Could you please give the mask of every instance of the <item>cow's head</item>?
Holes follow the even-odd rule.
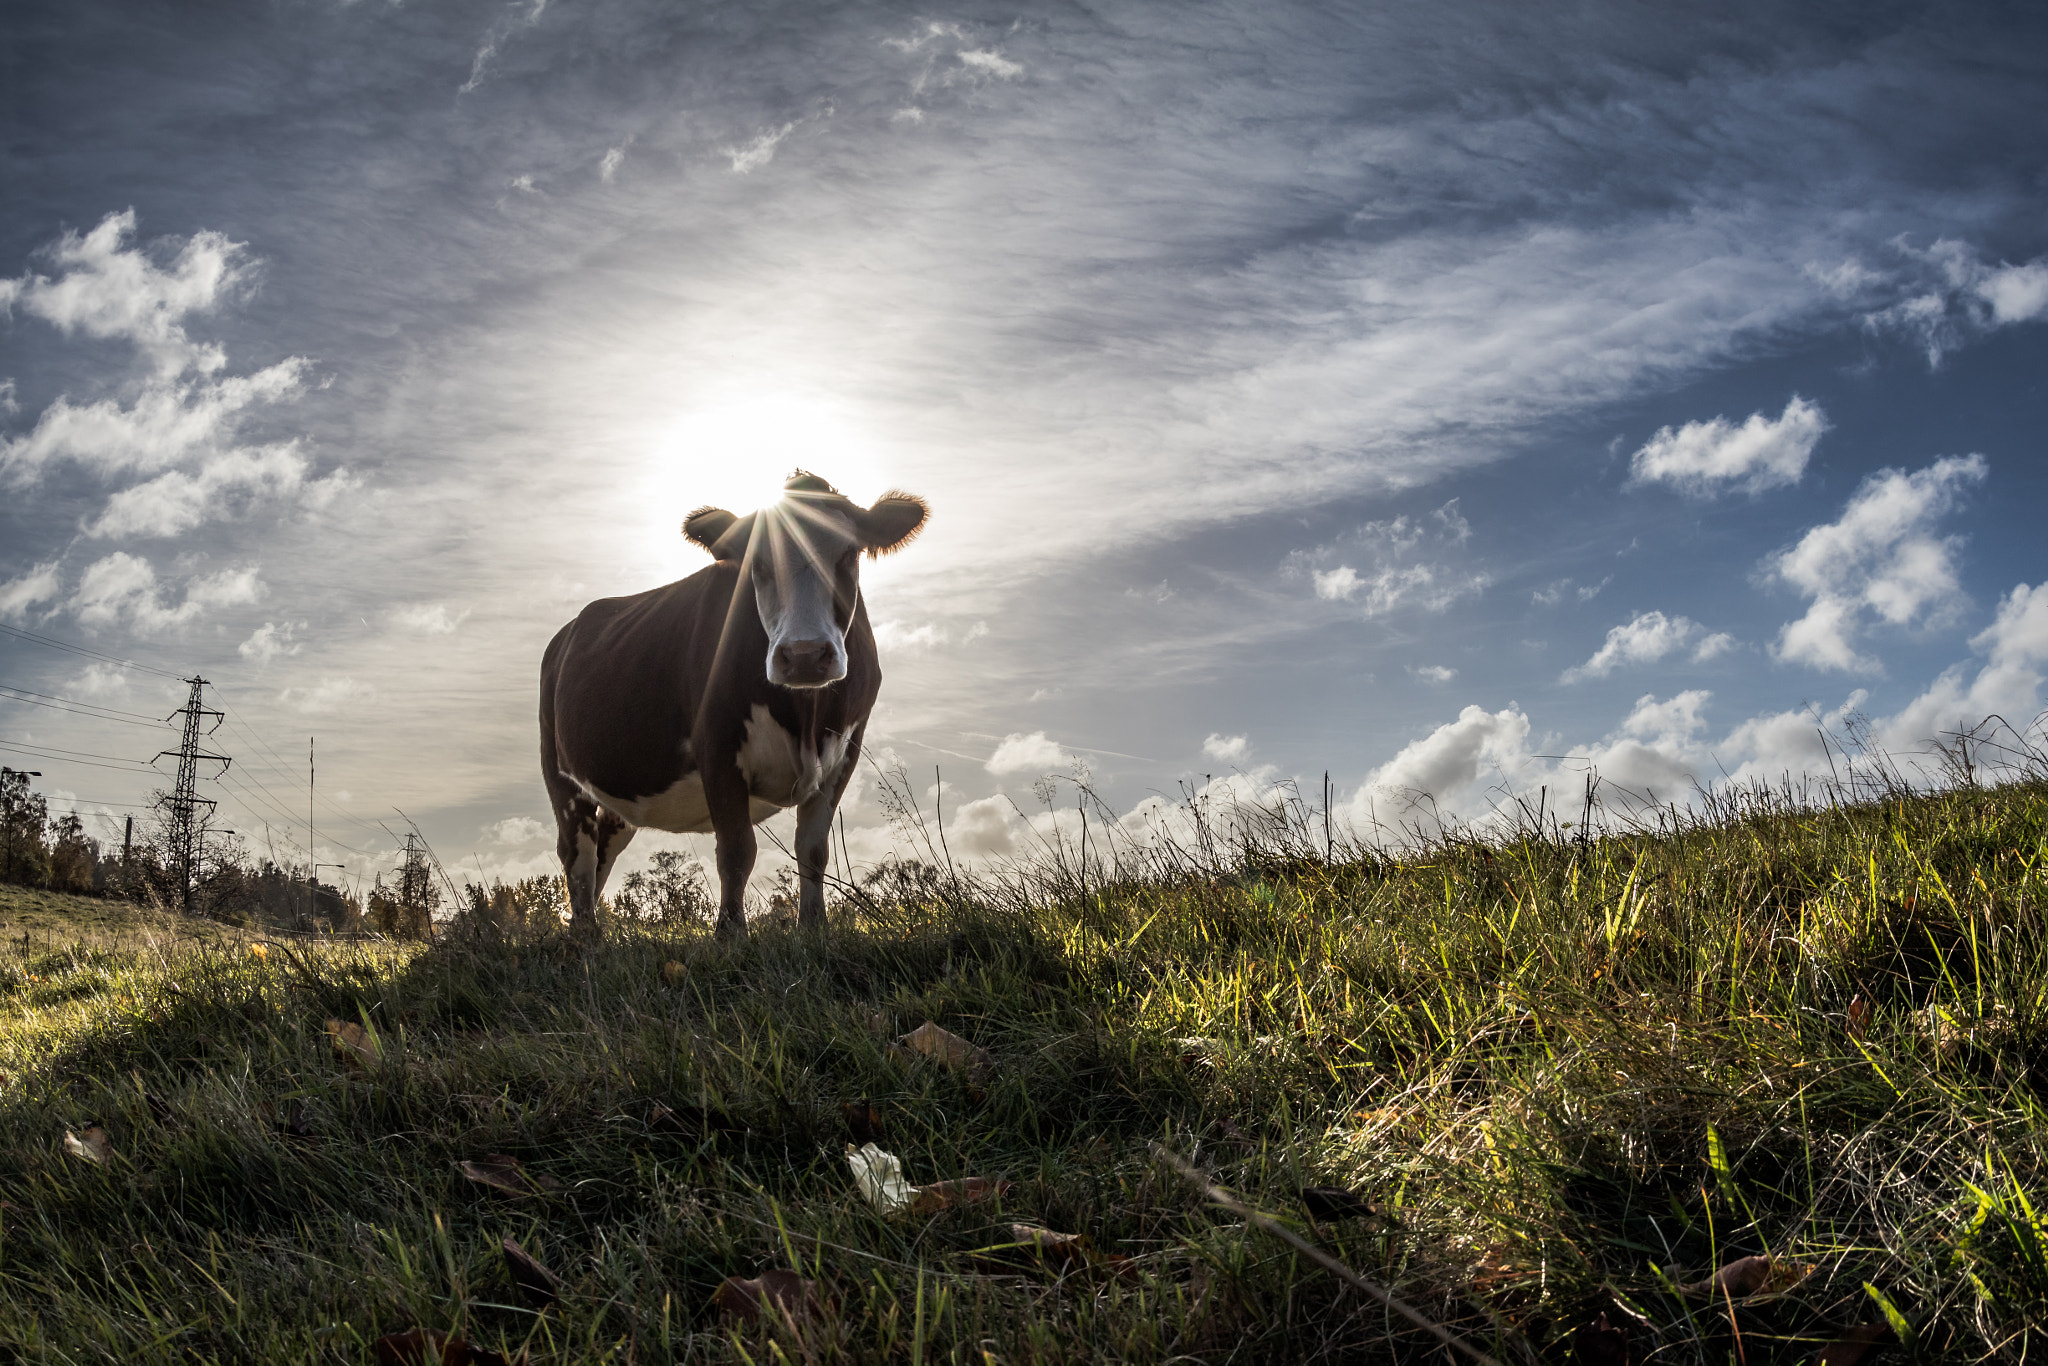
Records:
[[[820,688],[845,677],[847,666],[845,639],[858,599],[858,565],[862,551],[873,557],[899,549],[917,534],[929,516],[924,500],[901,492],[886,493],[869,508],[861,508],[817,476],[799,470],[785,482],[783,499],[774,505],[743,517],[711,506],[692,511],[683,523],[684,534],[721,561],[738,561],[753,590],[754,601],[769,642],[765,671],[770,682],[794,688]]]

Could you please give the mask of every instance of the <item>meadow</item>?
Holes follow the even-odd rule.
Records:
[[[432,944],[275,938],[55,896],[0,895],[0,1352],[41,1362],[815,1362],[1740,1361],[2021,1361],[2039,1355],[2048,1314],[2048,937],[2048,783],[1803,803],[1755,790],[1622,833],[1529,827],[1490,839],[1444,836],[1395,853],[1276,837],[1198,845],[1116,878],[1069,860],[977,879],[929,868],[835,898],[829,952],[775,925],[728,950],[702,929],[615,924],[589,944],[549,927],[450,930]],[[894,1156],[915,1196],[865,1190],[848,1156],[857,1141]]]

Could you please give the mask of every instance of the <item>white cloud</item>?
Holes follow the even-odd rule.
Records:
[[[310,487],[305,479],[308,463],[293,443],[273,447],[232,450],[207,461],[194,475],[176,469],[113,494],[99,516],[85,526],[86,535],[99,539],[131,536],[172,537],[210,520],[231,516],[261,499],[281,500]],[[353,486],[353,479],[343,470],[320,483],[328,487],[315,492],[319,502],[336,489]]]
[[[531,27],[539,21],[545,11],[548,0],[528,0],[523,11],[503,14],[490,26],[482,43],[473,58],[472,69],[468,78],[458,89],[459,94],[471,94],[483,84],[490,63],[497,55],[502,44],[519,29]]]
[[[237,646],[239,656],[260,666],[266,665],[278,657],[298,654],[302,647],[293,638],[297,630],[304,628],[304,622],[296,626],[289,622],[281,624],[267,621]]]
[[[600,181],[608,184],[613,181],[626,156],[626,145],[622,144],[608,149],[600,163],[599,169]]]
[[[1077,758],[1041,731],[1026,734],[1013,732],[1002,740],[984,767],[989,773],[999,776],[1021,773],[1043,773],[1072,767]]]
[[[163,598],[162,587],[149,560],[118,551],[89,565],[69,603],[81,623],[90,626],[111,626],[126,620],[136,632],[147,634],[195,620],[210,608],[255,602],[265,590],[254,567],[224,570],[186,580],[182,601],[173,608]]]
[[[1012,79],[1022,74],[1025,68],[1019,63],[1007,59],[995,50],[962,50],[955,55],[960,62],[974,72],[1002,79]]]
[[[1222,763],[1241,764],[1249,757],[1250,745],[1246,735],[1225,736],[1219,733],[1212,733],[1204,739],[1202,749],[1205,756]]]
[[[1779,418],[1773,419],[1758,411],[1737,427],[1724,418],[1689,422],[1679,428],[1663,427],[1632,458],[1632,479],[1637,483],[1665,482],[1692,496],[1707,496],[1734,487],[1753,494],[1799,482],[1815,446],[1828,426],[1820,406],[1794,395]]]
[[[129,679],[125,670],[113,664],[92,663],[66,684],[66,691],[89,698],[124,696],[129,688]]]
[[[58,560],[52,560],[34,566],[19,576],[0,585],[0,618],[19,621],[26,616],[28,609],[39,603],[56,600],[62,594],[62,583]]]
[[[150,358],[160,376],[173,377],[188,369],[211,373],[225,361],[219,346],[193,343],[182,326],[188,315],[210,312],[246,277],[250,268],[242,257],[243,247],[217,232],[202,231],[187,239],[165,267],[159,267],[149,254],[128,245],[137,221],[131,209],[109,214],[83,237],[69,229],[42,253],[65,272],[57,280],[32,273],[11,281],[0,295],[0,310],[11,301],[69,334],[128,341]]]
[[[31,432],[0,444],[0,466],[17,484],[36,477],[50,461],[67,458],[103,477],[133,470],[156,471],[195,455],[218,450],[231,435],[236,415],[254,405],[293,398],[302,390],[307,361],[291,358],[251,375],[197,383],[150,381],[129,406],[110,399],[79,406],[61,396],[43,411]]]
[[[353,709],[375,699],[376,689],[347,676],[326,676],[311,688],[285,688],[279,695],[279,700],[303,714],[324,714]]]
[[[1923,251],[1901,241],[1893,244],[1911,270],[1920,273],[1918,292],[1866,316],[1866,324],[1875,330],[1900,331],[1914,337],[1924,350],[1930,367],[1939,367],[1946,354],[1983,332],[2048,316],[2048,257],[2019,264],[1989,265],[1963,242],[1941,238]]]
[[[1587,678],[1605,678],[1618,667],[1654,663],[1691,645],[1693,662],[1704,662],[1725,653],[1737,645],[1733,637],[1725,633],[1707,634],[1700,624],[1684,616],[1668,616],[1656,610],[1634,614],[1629,622],[1610,629],[1602,646],[1583,664],[1566,669],[1559,682],[1568,683]]]
[[[963,643],[971,643],[990,634],[990,628],[985,620],[977,620],[969,628],[963,637]]]
[[[1493,773],[1520,763],[1531,724],[1525,714],[1515,705],[1494,713],[1476,705],[1467,705],[1456,720],[1403,747],[1393,758],[1373,771],[1339,813],[1356,830],[1398,829],[1415,820],[1433,821],[1438,813],[1452,815],[1453,807],[1439,804],[1457,801]]]
[[[1414,677],[1424,682],[1441,685],[1450,683],[1456,679],[1458,672],[1455,668],[1439,665],[1410,666],[1408,672]]]
[[[391,620],[400,627],[431,635],[445,635],[454,633],[472,613],[467,608],[454,612],[444,603],[428,603],[422,602],[402,605],[389,611]]]
[[[947,835],[953,849],[968,857],[1010,857],[1017,851],[1017,827],[1022,823],[1015,807],[1007,798],[997,795],[964,804],[947,820]]]
[[[897,621],[883,621],[874,624],[872,629],[878,647],[887,650],[930,650],[948,641],[948,634],[944,629],[929,621],[913,628]]]
[[[547,837],[552,837],[555,832],[538,820],[527,816],[513,816],[482,826],[482,834],[494,843],[501,845],[523,845]]]
[[[1964,601],[1954,560],[1961,538],[1934,536],[1932,525],[1951,510],[1965,488],[1983,481],[1989,470],[1984,458],[1947,456],[1921,471],[1882,470],[1864,480],[1837,521],[1810,529],[1795,545],[1772,559],[1770,571],[1813,601],[1805,616],[1783,627],[1773,652],[1778,659],[1824,669],[1876,671],[1881,666],[1854,646],[1870,616],[1893,626],[1937,624]]]
[[[1966,666],[1959,664],[1947,670],[1895,715],[1873,725],[1873,738],[1881,747],[1899,752],[1925,748],[1931,741],[1974,727],[1995,716],[2023,732],[2034,726],[2048,700],[2043,695],[2044,669],[2048,669],[2048,582],[2032,586],[2019,584],[2001,601],[1993,623],[1971,640],[1972,649],[1986,657],[1973,678],[1966,680]]]
[[[1313,576],[1314,589],[1317,597],[1324,600],[1349,600],[1364,586],[1364,582],[1350,565],[1339,565],[1336,569],[1327,571],[1314,571]]]
[[[737,174],[748,174],[768,164],[773,159],[777,146],[797,128],[797,122],[789,122],[776,129],[763,132],[743,146],[724,149],[731,163],[731,169]]]

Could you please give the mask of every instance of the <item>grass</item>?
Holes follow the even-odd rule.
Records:
[[[311,948],[177,937],[144,923],[0,950],[0,1354],[44,1362],[367,1361],[378,1336],[419,1325],[550,1362],[1448,1361],[1438,1339],[1199,1190],[1152,1150],[1154,1142],[1496,1360],[1808,1361],[1861,1325],[1893,1360],[2026,1360],[2048,1322],[2048,921],[2048,786],[2029,784],[1804,811],[1756,797],[1699,822],[1601,839],[1446,840],[1402,858],[1237,852],[1117,881],[946,882],[911,902],[838,908],[829,956],[776,928],[729,952],[702,935],[618,927],[587,947],[553,933]],[[851,1179],[843,1101],[871,1100],[910,1182],[1001,1175],[1001,1197],[919,1217],[875,1213]],[[776,1326],[721,1318],[713,1291],[772,1267],[818,1281],[819,1311]],[[928,1019],[990,1051],[986,1071],[959,1072],[889,1047]],[[564,1279],[544,1311],[520,1299],[499,1247],[509,1236]],[[520,1196],[465,1178],[460,1163],[502,1153],[555,1185]],[[1095,1254],[1065,1267],[1018,1244],[1013,1222],[1088,1236]],[[1370,1218],[1307,1217],[1303,1186],[1346,1186],[1378,1208]],[[384,1056],[353,1067],[325,1032],[330,1017],[369,1026]],[[67,1154],[64,1136],[98,1120],[113,1145],[104,1165]],[[1757,1277],[1706,1293],[1685,1288],[1750,1255]]]

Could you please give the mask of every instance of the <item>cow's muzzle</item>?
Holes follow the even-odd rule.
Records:
[[[846,675],[844,661],[835,643],[829,640],[786,641],[775,646],[771,656],[770,681],[783,686],[798,688],[822,687],[838,681]]]

